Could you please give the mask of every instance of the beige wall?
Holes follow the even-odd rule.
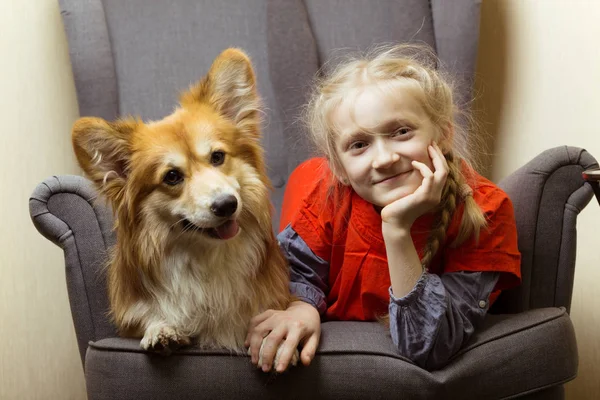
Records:
[[[483,0],[478,68],[480,96],[478,104],[484,111],[488,130],[493,137],[491,177],[495,180],[502,178],[545,149],[565,144],[586,148],[591,154],[600,160],[600,129],[597,122],[600,108],[600,52],[596,43],[600,38],[600,1],[588,0]],[[583,399],[600,398],[600,321],[600,298],[597,287],[600,280],[600,259],[598,229],[600,225],[600,208],[594,199],[580,215],[578,222],[578,247],[576,273],[571,314],[577,335],[580,359],[579,377],[567,385],[567,399]]]
[[[0,136],[0,181],[2,193],[0,197],[0,244],[0,344],[0,399],[85,399],[84,379],[75,339],[66,290],[64,267],[61,250],[38,234],[29,219],[28,198],[35,186],[51,174],[77,173],[69,141],[70,127],[78,113],[66,44],[56,0],[1,0],[0,6],[0,119],[2,126]]]
[[[38,234],[28,218],[27,198],[36,184],[52,174],[77,173],[69,142],[70,125],[78,114],[65,39],[56,0],[5,0],[0,3],[0,52],[3,61],[0,65],[0,115],[3,122],[0,151],[0,180],[3,192],[0,198],[1,242],[0,263],[0,341],[3,345],[0,360],[0,399],[85,399],[85,388],[69,310],[61,251]],[[600,158],[600,139],[595,117],[600,106],[600,55],[594,43],[600,38],[600,2],[589,0],[485,0],[483,4],[482,31],[478,69],[481,93],[477,104],[484,110],[488,129],[494,138],[490,174],[495,180],[500,179],[546,148],[564,144],[584,147]],[[594,288],[600,280],[597,229],[600,218],[600,208],[592,202],[579,220],[578,260],[572,313],[580,348],[580,375],[567,389],[568,399],[586,399],[600,395],[600,346],[595,337],[600,337],[600,300]]]

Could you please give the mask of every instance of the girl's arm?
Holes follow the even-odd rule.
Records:
[[[440,249],[443,253],[440,257],[446,272],[438,276],[425,272],[417,280],[413,288],[406,292],[406,283],[393,281],[390,290],[390,332],[399,352],[419,365],[428,369],[440,368],[465,345],[487,313],[490,294],[496,289],[504,290],[520,284],[520,255],[518,251],[517,233],[513,207],[506,194],[497,188],[488,187],[485,192],[484,210],[489,225],[480,232],[479,240],[470,239],[459,246]],[[390,254],[388,260],[391,277],[397,267],[396,274],[411,273],[409,263],[403,265],[402,256],[395,255],[394,243],[391,238],[385,242]],[[395,243],[400,248],[406,245]],[[412,272],[419,270],[413,266]]]
[[[281,248],[290,264],[290,293],[299,299],[312,305],[318,310],[320,315],[324,315],[326,308],[326,295],[329,290],[328,285],[329,263],[313,253],[311,249],[301,237],[288,225],[278,236],[278,240]]]
[[[285,230],[278,235],[279,243],[290,264],[291,279],[290,288],[293,295],[301,300],[292,302],[286,310],[268,310],[258,315],[251,321],[245,345],[249,348],[252,363],[257,364],[258,360],[262,359],[262,365],[257,366],[266,372],[274,368],[280,373],[286,370],[298,345],[302,345],[300,359],[304,365],[309,365],[314,357],[320,338],[320,314],[324,313],[326,309],[327,278],[330,264],[313,253],[305,242],[289,225]],[[262,345],[262,357],[258,356]],[[282,350],[278,351],[281,345]]]
[[[413,167],[419,171],[423,178],[421,185],[411,194],[392,202],[383,208],[381,212],[382,222],[382,232],[386,247],[391,284],[395,296],[402,297],[412,290],[423,271],[421,261],[413,242],[410,233],[411,227],[416,219],[431,210],[440,203],[441,197],[448,173],[448,164],[437,144],[433,143],[427,148],[434,168],[434,172],[426,165],[417,161],[412,161]]]
[[[396,297],[403,297],[411,291],[423,273],[423,269],[420,258],[417,252],[410,234],[410,227],[403,229],[385,224],[383,226],[383,235],[385,239],[385,243],[392,291]]]
[[[440,368],[465,345],[485,316],[489,306],[489,298],[498,280],[499,272],[455,272],[437,275],[424,272],[412,290],[403,297],[396,296],[390,287],[390,331],[393,341],[400,353],[425,369],[431,370]]]
[[[421,172],[423,179],[421,186],[412,194],[390,204],[382,210],[382,230],[385,242],[391,283],[390,294],[390,330],[392,338],[400,353],[425,369],[435,369],[444,365],[467,341],[486,314],[489,304],[489,297],[498,280],[499,272],[451,272],[440,276],[424,272],[421,262],[410,235],[410,229],[415,219],[439,203],[448,171],[448,165],[439,147],[435,143],[428,148],[435,171],[430,170],[426,165],[413,161],[413,165]]]
[[[384,232],[391,281],[390,294],[390,333],[399,353],[413,361],[418,365],[429,370],[440,368],[463,346],[473,333],[476,327],[484,318],[488,309],[489,297],[497,282],[499,273],[493,272],[449,273],[440,276],[423,272],[420,260],[409,232],[397,228]]]

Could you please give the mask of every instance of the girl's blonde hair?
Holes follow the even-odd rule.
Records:
[[[457,119],[472,128],[474,123],[469,114],[461,112],[455,104],[451,82],[439,69],[439,61],[434,52],[427,46],[402,44],[402,45],[379,47],[363,55],[350,56],[346,62],[341,63],[326,77],[317,79],[311,98],[306,108],[304,118],[318,152],[326,158],[335,177],[342,181],[344,173],[336,149],[337,130],[332,121],[332,115],[343,101],[348,101],[349,95],[358,88],[375,84],[384,93],[397,90],[399,85],[403,88],[416,89],[411,91],[438,131],[442,135],[454,132],[452,146],[443,149],[450,170],[442,194],[442,200],[435,211],[436,215],[434,224],[421,260],[423,267],[428,267],[435,254],[446,238],[446,232],[459,202],[464,201],[464,211],[457,238],[451,245],[456,246],[462,243],[473,234],[477,241],[481,228],[486,226],[485,216],[474,200],[462,170],[463,160],[468,166],[472,164],[470,146],[477,146],[475,140],[468,140]],[[360,130],[369,131],[365,126]]]

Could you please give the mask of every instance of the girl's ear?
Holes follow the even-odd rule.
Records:
[[[339,179],[341,183],[345,186],[350,186],[350,182],[349,181],[346,177],[341,177],[337,178]]]

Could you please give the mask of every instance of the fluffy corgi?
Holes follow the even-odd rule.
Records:
[[[290,301],[288,268],[272,230],[270,191],[260,140],[260,102],[255,86],[255,77],[249,58],[238,49],[227,49],[215,60],[207,75],[197,84],[181,94],[179,107],[165,119],[145,123],[137,119],[125,119],[109,122],[99,118],[82,118],[75,123],[72,134],[74,150],[80,166],[113,207],[117,240],[109,261],[107,278],[112,318],[122,336],[141,338],[141,348],[167,353],[177,346],[193,343],[206,348],[224,348],[242,352],[250,318],[268,309],[285,309]]]

